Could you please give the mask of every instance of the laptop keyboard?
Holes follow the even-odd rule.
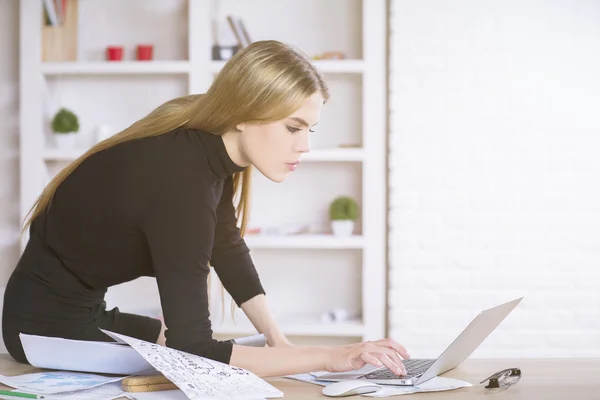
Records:
[[[378,369],[362,376],[359,378],[366,379],[400,379],[410,377],[414,377],[422,375],[433,363],[436,360],[430,359],[410,359],[408,360],[403,360],[403,364],[407,372],[406,376],[399,376],[386,367],[384,368]]]

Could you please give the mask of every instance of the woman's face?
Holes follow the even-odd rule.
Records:
[[[309,138],[314,126],[318,123],[323,103],[323,98],[319,91],[305,100],[296,112],[283,119],[271,123],[255,124],[244,123],[237,126],[242,131],[240,137],[240,149],[244,158],[270,180],[277,182],[281,182],[293,171],[298,167],[303,153],[308,152],[310,147]]]

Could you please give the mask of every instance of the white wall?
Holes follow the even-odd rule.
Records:
[[[600,3],[591,1],[527,1],[458,0],[450,2],[431,0],[392,0],[391,33],[390,241],[391,285],[389,293],[391,334],[418,356],[436,356],[479,310],[524,294],[524,301],[487,340],[473,357],[600,356],[600,179],[598,106],[600,102]]]
[[[17,39],[18,23],[18,1],[1,0],[0,25],[0,164],[0,311],[3,303],[4,287],[8,278],[18,259],[18,244],[16,234],[19,228],[18,191],[18,131],[17,127],[18,113],[18,43]],[[4,347],[0,331],[0,352],[6,352]]]

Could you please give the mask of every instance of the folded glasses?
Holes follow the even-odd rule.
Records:
[[[515,384],[520,380],[522,376],[520,368],[510,368],[497,372],[479,383],[489,382],[485,387],[487,389],[505,389]]]

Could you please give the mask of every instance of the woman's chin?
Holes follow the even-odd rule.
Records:
[[[274,182],[279,183],[283,182],[288,176],[290,172],[284,171],[260,171],[266,178]]]

